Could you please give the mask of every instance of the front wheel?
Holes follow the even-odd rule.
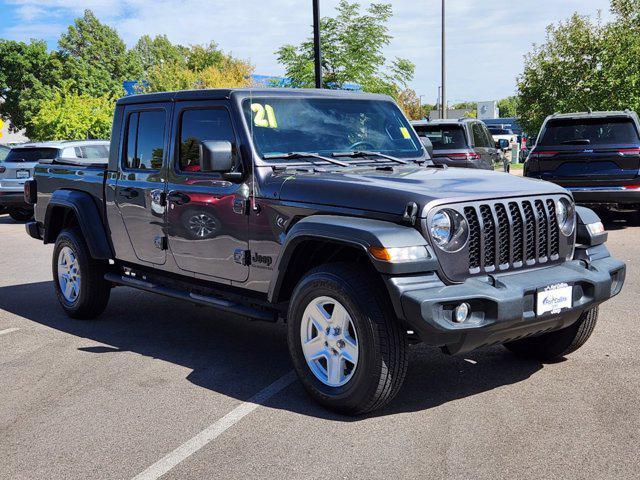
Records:
[[[96,317],[104,311],[109,300],[111,287],[109,283],[104,280],[105,265],[91,257],[89,249],[80,230],[76,228],[62,230],[57,239],[54,250],[52,268],[56,293],[60,304],[69,317],[80,319],[91,319]]]
[[[573,324],[568,327],[537,336],[506,343],[503,345],[509,350],[519,356],[545,361],[552,361],[558,359],[575,351],[586,343],[595,328],[598,317],[598,307],[595,307],[582,313],[578,320]]]
[[[293,294],[289,309],[288,324],[288,344],[294,367],[305,389],[320,404],[339,413],[355,415],[365,413],[384,406],[397,394],[405,378],[407,367],[407,342],[404,330],[396,319],[385,293],[373,280],[369,270],[350,264],[338,263],[319,267],[311,271],[300,281]]]

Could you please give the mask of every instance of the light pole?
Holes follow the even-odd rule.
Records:
[[[441,113],[440,117],[443,119],[447,119],[446,84],[446,51],[445,22],[445,0],[442,0],[442,7],[441,32],[442,36],[441,43],[442,50],[441,55]]]
[[[319,0],[313,0],[313,18],[314,24],[313,28],[314,34],[314,51],[315,73],[315,84],[316,88],[322,88],[322,75],[321,56],[320,33],[320,23]]]

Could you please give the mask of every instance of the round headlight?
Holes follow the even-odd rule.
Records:
[[[565,198],[562,198],[556,202],[556,215],[559,227],[561,231],[565,236],[569,236],[573,234],[575,226],[575,209],[574,204]]]
[[[442,209],[433,214],[429,223],[429,232],[436,246],[448,252],[455,252],[462,248],[468,239],[468,226],[467,222],[461,214],[452,209]]]
[[[451,216],[445,210],[437,211],[432,218],[430,225],[430,233],[436,244],[441,247],[445,246],[451,239],[453,233]]]

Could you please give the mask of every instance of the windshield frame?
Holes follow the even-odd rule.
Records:
[[[414,160],[425,160],[429,158],[421,141],[407,117],[391,98],[384,95],[361,93],[346,93],[342,91],[328,90],[323,91],[299,89],[278,90],[262,89],[257,88],[253,91],[234,95],[235,105],[242,122],[244,133],[251,149],[254,162],[256,167],[269,166],[267,167],[306,165],[310,163],[307,159],[296,159],[264,158],[260,152],[252,135],[252,127],[245,111],[245,101],[253,103],[259,100],[264,101],[270,99],[288,99],[292,101],[300,101],[314,99],[337,99],[345,101],[357,100],[362,101],[387,102],[396,110],[400,119],[404,123],[413,142],[416,146],[416,154],[400,158],[410,162]],[[373,160],[344,158],[344,162],[355,165],[365,163]],[[343,148],[335,152],[344,151]]]

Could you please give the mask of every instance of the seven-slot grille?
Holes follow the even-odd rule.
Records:
[[[464,207],[464,215],[469,225],[469,273],[489,272],[532,265],[558,259],[560,247],[559,229],[556,215],[555,200],[541,198],[507,201],[495,201]]]

